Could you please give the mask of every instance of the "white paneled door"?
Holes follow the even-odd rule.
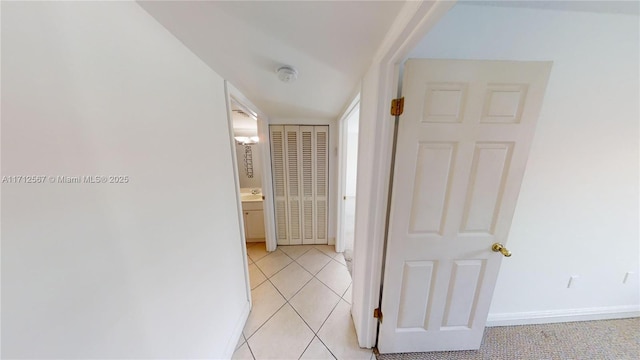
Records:
[[[494,243],[506,243],[535,127],[551,67],[551,62],[520,62],[411,59],[406,63],[403,82],[404,114],[400,116],[382,300],[382,319],[377,346],[382,353],[477,349],[480,345],[493,292],[503,254],[491,250]],[[507,261],[518,261],[518,253]]]
[[[327,244],[328,174],[328,126],[270,125],[273,182],[274,186],[277,245]]]

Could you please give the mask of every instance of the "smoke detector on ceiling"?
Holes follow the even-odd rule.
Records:
[[[278,78],[283,82],[288,83],[295,81],[297,79],[298,73],[296,69],[290,66],[283,66],[277,69]]]

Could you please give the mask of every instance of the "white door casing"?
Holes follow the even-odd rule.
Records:
[[[477,349],[480,345],[502,256],[490,249],[494,242],[506,243],[530,147],[551,67],[551,62],[527,62],[411,59],[406,63],[403,82],[404,112],[399,121],[382,302],[383,317],[378,340],[380,353]],[[516,253],[509,261],[517,261]]]

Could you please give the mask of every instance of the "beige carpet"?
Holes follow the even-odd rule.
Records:
[[[481,348],[475,351],[438,352],[422,353],[387,354],[376,356],[380,360],[424,360],[447,359],[455,360],[482,359],[512,359],[516,360],[525,359],[550,359],[557,360],[573,359],[580,360],[591,359],[606,360],[640,359],[640,318],[629,319],[563,323],[553,324],[497,327],[486,328]]]

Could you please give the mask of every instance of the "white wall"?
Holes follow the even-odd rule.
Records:
[[[338,126],[334,120],[320,118],[316,119],[300,118],[274,118],[269,120],[270,125],[329,125],[329,192],[328,196],[329,200],[328,229],[329,244],[334,246],[337,232],[336,216],[337,212],[337,205],[336,201],[338,188],[338,153],[337,149],[338,143]]]
[[[258,145],[250,145],[253,162],[253,177],[249,178],[245,169],[245,145],[240,145],[236,144],[235,148],[237,156],[237,163],[239,178],[239,183],[241,188],[262,188],[262,154]]]
[[[490,322],[535,322],[535,317],[556,316],[638,311],[640,300],[637,274],[628,284],[623,284],[624,273],[639,270],[638,193],[639,51],[638,16],[456,5],[426,37],[410,57],[428,58],[528,60],[554,61],[553,67],[510,234],[508,246],[515,255],[503,262],[489,317]],[[568,290],[567,285],[570,275],[580,275],[578,286]]]
[[[51,184],[2,184],[2,358],[222,358],[230,355],[248,310],[241,238],[223,80],[135,3],[93,2],[2,2],[2,175],[70,175],[128,175],[127,184]]]

